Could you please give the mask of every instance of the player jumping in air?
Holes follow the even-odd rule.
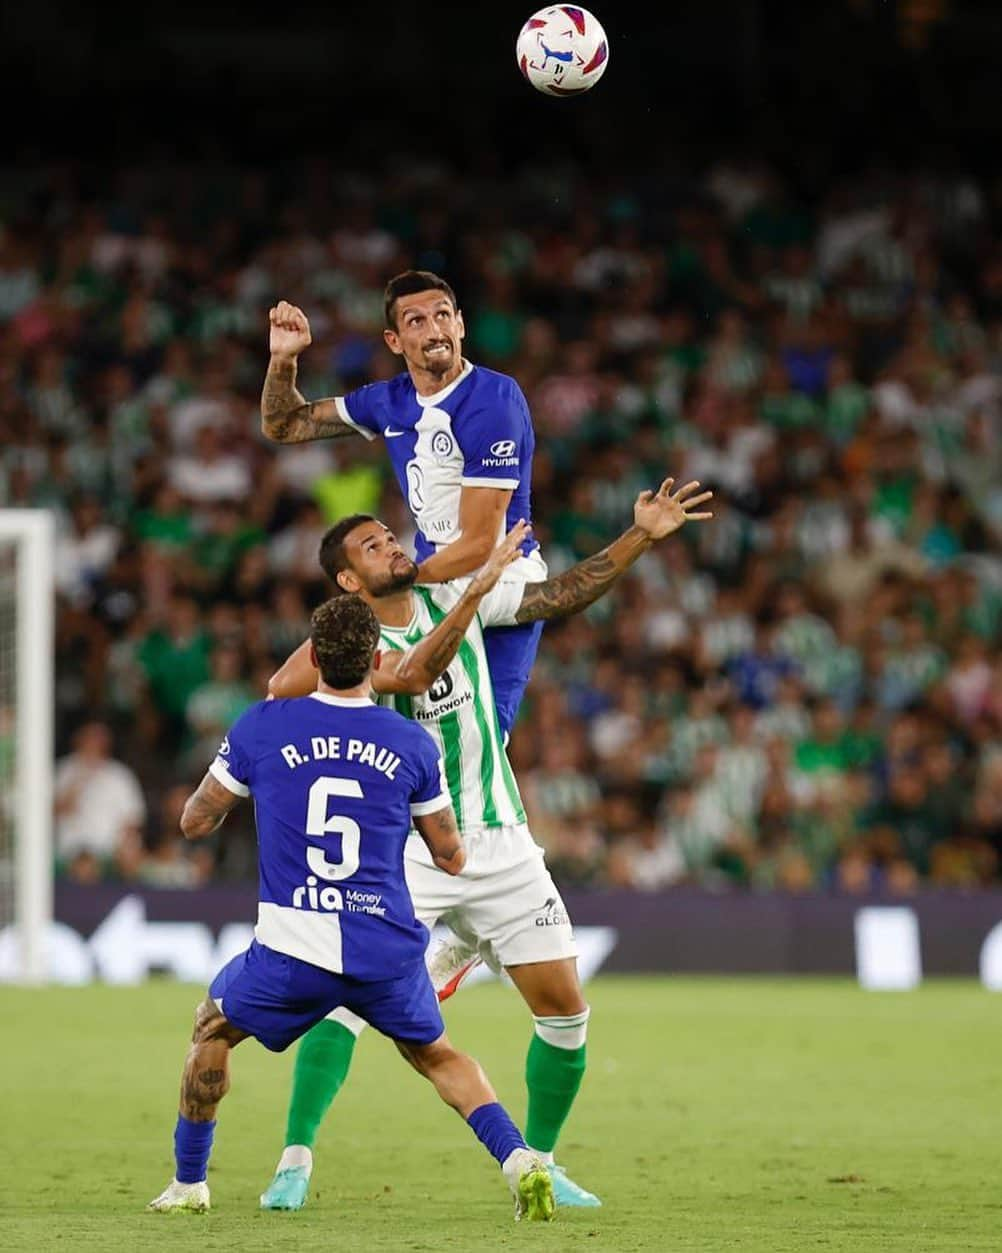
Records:
[[[259,845],[259,910],[252,945],[218,972],[196,1014],[192,1044],[184,1066],[175,1136],[175,1178],[149,1207],[160,1212],[208,1210],[210,1199],[206,1177],[218,1105],[229,1087],[229,1052],[250,1035],[273,1051],[282,1051],[338,1006],[361,1016],[394,1041],[403,1055],[465,1120],[497,1160],[516,1199],[516,1218],[549,1219],[555,1210],[551,1178],[544,1162],[529,1150],[476,1061],[453,1048],[445,1032],[437,998],[424,962],[429,933],[416,916],[405,882],[403,857],[412,822],[443,880],[459,874],[467,859],[447,788],[440,747],[416,722],[372,703],[370,682],[380,629],[372,610],[356,595],[328,600],[312,614],[310,647],[320,676],[317,691],[300,699],[260,702],[239,717],[183,813],[182,828],[188,839],[210,835],[240,799],[253,794]]]
[[[530,491],[534,435],[527,403],[515,379],[463,359],[464,321],[450,285],[428,271],[407,271],[388,281],[384,297],[386,346],[402,359],[407,370],[388,381],[364,386],[346,396],[308,401],[296,390],[297,358],[312,343],[308,320],[301,309],[283,301],[270,310],[270,360],[261,397],[262,431],[282,444],[350,436],[383,437],[402,493],[417,526],[418,583],[431,584],[464,578],[480,568],[501,538],[519,518],[531,522]],[[489,630],[485,638],[501,734],[509,734],[539,645],[540,622]],[[529,536],[515,571],[522,580],[542,581],[547,572],[536,542]]]
[[[504,576],[484,596],[456,655],[424,693],[382,698],[428,729],[442,750],[448,787],[469,854],[465,872],[453,880],[439,873],[419,841],[409,841],[404,866],[418,918],[430,926],[442,920],[465,942],[481,948],[493,967],[504,967],[533,1014],[535,1027],[526,1062],[528,1096],[527,1143],[547,1159],[559,1204],[601,1203],[572,1182],[553,1161],[553,1150],[584,1076],[588,1010],[579,984],[571,924],[562,901],[529,830],[497,718],[485,640],[490,627],[534,623],[579,612],[599,598],[650,547],[689,521],[712,516],[697,509],[712,496],[691,482],[673,494],[670,478],[656,493],[642,492],[634,507],[634,525],[607,548],[555,578],[529,583]],[[404,649],[419,649],[430,632],[442,633],[446,617],[470,602],[471,588],[461,593],[454,585],[416,586],[420,570],[381,522],[358,514],[339,522],[323,539],[320,564],[336,586],[365,600],[375,611],[388,661]],[[273,1181],[261,1198],[264,1209],[298,1209],[305,1203],[312,1166],[312,1149],[319,1125],[346,1076],[363,1017],[338,1010],[305,1037],[298,1051],[283,1154]],[[299,656],[277,675],[272,690],[294,696],[311,689],[316,673],[304,678]],[[518,542],[517,531],[504,542]]]

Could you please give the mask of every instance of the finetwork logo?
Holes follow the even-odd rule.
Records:
[[[448,697],[453,691],[453,681],[448,671],[445,671],[439,676],[428,690],[428,696],[429,700],[436,703]]]

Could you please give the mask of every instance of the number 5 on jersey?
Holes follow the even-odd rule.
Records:
[[[341,861],[330,861],[322,848],[310,847],[307,851],[307,862],[310,872],[322,879],[332,882],[344,880],[355,874],[360,864],[360,828],[354,820],[342,814],[328,812],[331,797],[363,798],[363,790],[357,780],[324,776],[313,782],[308,795],[306,834],[311,837],[320,838],[330,835],[341,835]]]

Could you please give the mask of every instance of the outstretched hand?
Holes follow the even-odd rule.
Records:
[[[692,512],[700,505],[712,499],[712,491],[706,491],[693,495],[701,485],[696,481],[688,483],[672,494],[673,478],[666,478],[656,493],[649,491],[641,492],[634,505],[634,523],[654,541],[661,540],[679,529],[688,521],[701,521],[711,519],[713,515],[710,511]]]
[[[486,594],[495,586],[506,568],[521,555],[521,546],[531,536],[532,526],[521,518],[495,548],[484,565],[475,577],[474,584],[476,592]]]
[[[274,356],[295,358],[311,344],[312,340],[308,319],[301,309],[285,301],[280,301],[277,305],[269,310],[270,331],[269,340],[270,353]]]

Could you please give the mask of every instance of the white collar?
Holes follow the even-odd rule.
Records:
[[[310,694],[311,698],[330,705],[341,707],[373,707],[373,701],[367,697],[356,697],[352,698],[336,696],[325,692],[316,691]]]
[[[416,393],[417,402],[422,408],[436,405],[445,400],[472,371],[474,367],[471,362],[463,358],[463,369],[456,379],[439,391],[431,395],[425,396]]]

